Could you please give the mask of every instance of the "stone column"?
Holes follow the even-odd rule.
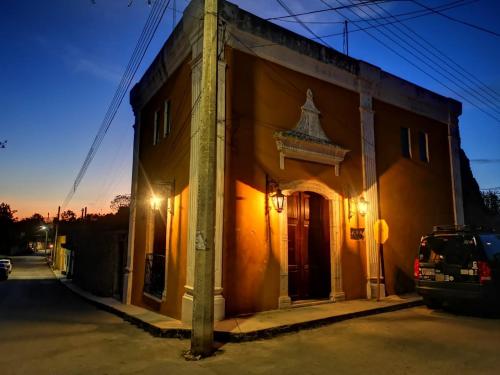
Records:
[[[192,74],[192,86],[191,93],[193,110],[191,120],[190,170],[189,185],[188,231],[187,248],[187,263],[185,292],[182,299],[182,321],[190,323],[192,319],[193,289],[195,276],[194,271],[194,244],[196,240],[197,202],[197,193],[194,188],[198,182],[198,173],[197,168],[199,155],[198,154],[200,139],[198,128],[200,120],[201,68],[202,46],[202,31],[199,30],[191,36],[192,54],[192,60],[191,64]],[[225,318],[225,300],[222,294],[222,263],[223,229],[225,151],[225,126],[226,122],[225,99],[226,64],[222,54],[218,63],[217,113],[217,141],[216,174],[216,211],[215,234],[214,317],[215,322]],[[223,42],[219,47],[223,48]]]
[[[453,202],[454,220],[455,224],[460,225],[464,225],[464,212],[463,205],[462,184],[461,177],[460,154],[460,140],[458,120],[458,116],[462,109],[454,109],[450,108],[449,112],[448,127],[449,152],[450,158],[451,181]]]
[[[285,195],[283,207],[283,211],[279,215],[279,227],[278,231],[280,238],[279,237],[280,245],[280,291],[278,303],[278,308],[282,309],[287,308],[291,306],[291,299],[288,292],[288,227],[287,204],[287,199]]]
[[[331,285],[330,299],[335,302],[345,300],[345,294],[343,290],[342,275],[341,246],[341,219],[342,215],[340,198],[337,196],[329,200],[330,220],[329,226],[330,238]]]
[[[202,42],[202,33],[199,29],[191,35],[192,56],[191,67],[191,93],[192,103],[191,126],[190,159],[189,190],[188,221],[187,247],[186,278],[185,291],[182,300],[182,308],[181,317],[183,322],[191,323],[192,317],[193,296],[194,274],[194,257],[196,233],[197,211],[197,194],[196,187],[198,184],[198,173],[197,169],[198,161],[198,152],[200,140],[198,130],[200,119],[201,70]]]
[[[379,218],[378,187],[378,181],[376,167],[376,162],[374,120],[374,113],[372,109],[372,105],[373,93],[376,87],[376,82],[371,80],[359,79],[360,111],[362,154],[363,184],[364,196],[368,203],[368,212],[365,216],[365,232],[367,281],[366,286],[367,298],[375,298],[377,294],[377,283],[378,245],[375,240],[374,231],[374,224]],[[381,297],[385,296],[385,284],[382,279],[381,284]]]
[[[225,315],[225,300],[222,294],[222,260],[223,238],[224,193],[225,172],[225,138],[226,116],[226,105],[225,101],[226,93],[225,85],[226,77],[226,65],[225,61],[218,61],[218,77],[217,100],[217,147],[216,151],[217,155],[216,160],[216,208],[215,231],[215,263],[214,296],[214,320],[217,321],[224,319]]]
[[[135,235],[136,225],[137,207],[138,199],[137,194],[138,186],[139,152],[140,132],[141,118],[140,109],[136,114],[136,120],[134,126],[133,160],[132,171],[131,194],[130,208],[129,225],[128,242],[126,266],[124,272],[124,277],[122,301],[126,304],[130,304],[131,300],[133,275],[133,261],[134,255]]]

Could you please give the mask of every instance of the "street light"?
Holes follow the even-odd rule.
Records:
[[[41,226],[40,229],[45,231],[45,247],[44,254],[47,255],[48,239],[48,227],[46,226]]]

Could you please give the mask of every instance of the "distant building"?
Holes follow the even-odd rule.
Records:
[[[227,2],[221,4],[220,48],[218,71],[218,93],[215,309],[216,319],[245,313],[284,308],[303,302],[371,298],[376,295],[377,247],[374,225],[380,218],[386,221],[389,231],[383,248],[382,287],[386,294],[402,293],[413,289],[412,268],[420,236],[430,231],[435,224],[463,223],[463,214],[460,179],[458,117],[461,113],[461,104],[392,75],[373,65],[347,56],[255,16]],[[191,187],[197,179],[197,150],[200,139],[197,129],[200,117],[202,30],[200,1],[193,1],[188,7],[182,20],[131,94],[131,103],[136,117],[128,273],[125,280],[126,300],[184,321],[191,321],[193,280],[197,194]],[[284,195],[282,212],[278,212],[280,195]]]

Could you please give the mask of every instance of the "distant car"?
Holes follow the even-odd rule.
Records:
[[[9,275],[9,270],[8,266],[4,263],[0,263],[0,280],[7,280]]]
[[[10,259],[0,259],[0,264],[3,264],[7,265],[9,275],[12,271],[12,264]]]
[[[484,307],[500,306],[500,234],[493,232],[486,232],[466,226],[440,226],[435,228],[432,234],[422,237],[418,255],[414,263],[414,275],[416,283],[416,290],[423,298],[424,303],[431,308],[436,308],[443,304],[466,303],[473,306]]]

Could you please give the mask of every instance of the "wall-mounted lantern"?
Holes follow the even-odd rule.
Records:
[[[273,203],[274,206],[277,212],[280,213],[283,211],[285,197],[280,188],[277,188],[276,192],[271,195]]]
[[[348,204],[349,218],[353,217],[356,213],[360,214],[361,216],[365,216],[368,212],[368,208],[369,202],[365,200],[365,198],[364,197],[360,197],[357,201],[357,203],[355,198],[350,198],[347,200]]]
[[[357,208],[360,215],[365,216],[368,212],[368,201],[366,201],[364,197],[361,197],[358,201]]]
[[[272,199],[272,204],[277,212],[280,213],[283,211],[285,199],[285,196],[280,188],[278,183],[267,176],[266,177],[267,187],[267,191],[268,197]]]
[[[162,200],[161,198],[155,195],[152,195],[150,198],[150,204],[152,209],[155,210],[159,210]]]

